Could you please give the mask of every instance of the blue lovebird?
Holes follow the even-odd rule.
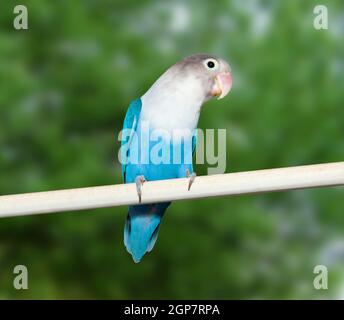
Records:
[[[221,99],[231,90],[232,80],[230,67],[226,61],[215,56],[203,54],[197,54],[185,58],[170,67],[150,88],[142,97],[131,102],[125,117],[122,133],[121,157],[123,178],[125,183],[136,183],[137,194],[141,203],[142,185],[146,181],[189,177],[189,190],[196,176],[192,166],[192,157],[196,144],[196,137],[195,133],[202,104],[214,97]],[[136,263],[140,262],[144,254],[151,251],[157,239],[160,223],[165,211],[171,202],[163,202],[165,203],[130,205],[124,231],[124,245]]]

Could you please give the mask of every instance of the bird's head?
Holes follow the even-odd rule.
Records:
[[[203,103],[213,98],[223,99],[231,89],[232,83],[232,78],[230,66],[226,61],[213,55],[201,54],[196,54],[183,59],[171,66],[166,72],[162,74],[141,98],[143,107],[141,117],[141,119],[148,121],[156,128],[195,128],[197,123],[201,108]]]
[[[204,96],[204,102],[214,97],[221,99],[227,95],[232,86],[232,80],[231,69],[229,65],[225,60],[212,55],[204,54],[194,54],[196,55],[189,56],[176,63],[175,65],[171,67],[170,71],[174,73],[176,77],[186,79],[192,83],[194,88],[188,88],[191,90],[195,89],[197,92],[197,86],[201,90]]]

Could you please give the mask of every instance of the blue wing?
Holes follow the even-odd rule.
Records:
[[[192,155],[194,155],[197,143],[197,130],[196,128],[192,137]]]
[[[132,140],[133,135],[137,128],[138,123],[141,111],[142,105],[141,99],[139,98],[140,99],[132,100],[130,104],[125,117],[123,125],[123,130],[127,129],[131,129],[130,135],[121,141],[121,146],[128,144],[128,148]],[[129,149],[129,147],[125,153],[124,152],[121,154],[122,166],[122,175],[125,182],[125,180],[126,166]]]
[[[129,206],[129,210],[124,231],[124,242],[128,251],[132,256],[135,262],[139,262],[145,253],[151,251],[157,239],[159,227],[164,213],[171,202],[165,202],[157,204],[150,204]],[[122,171],[124,182],[132,181],[137,174],[142,174],[147,178],[153,180],[175,177],[180,177],[186,174],[185,167],[192,171],[192,166],[186,165],[156,165],[152,163],[142,166],[130,165],[126,165],[128,159],[130,155],[129,147],[134,146],[133,137],[135,132],[140,131],[138,125],[142,107],[141,98],[131,102],[125,117],[123,128],[131,131],[124,135],[125,139],[122,139],[122,147],[125,143],[126,145],[121,154],[122,160]],[[192,153],[195,153],[197,141],[197,130],[195,130],[192,139]],[[179,174],[183,171],[182,175]]]

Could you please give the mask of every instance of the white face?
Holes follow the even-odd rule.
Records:
[[[180,74],[183,77],[192,75],[200,81],[204,91],[206,101],[213,97],[220,99],[226,96],[232,87],[232,81],[231,70],[228,64],[225,60],[209,55],[194,55],[184,59],[176,64],[172,68],[176,74]]]
[[[152,86],[141,98],[143,104],[141,114],[141,119],[150,122],[152,127],[169,129],[182,128],[194,129],[197,125],[200,111],[202,104],[213,97],[220,99],[227,95],[231,88],[232,82],[231,72],[228,63],[224,60],[213,56],[205,55],[196,55],[185,58],[168,69]]]

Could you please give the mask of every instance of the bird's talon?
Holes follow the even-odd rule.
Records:
[[[146,181],[144,177],[145,176],[137,176],[135,180],[137,193],[139,199],[139,203],[141,203],[142,193],[142,186],[145,181]]]
[[[186,175],[188,179],[189,177],[188,191],[190,191],[190,189],[196,177],[196,173],[194,171],[191,175],[188,169],[186,171]]]

